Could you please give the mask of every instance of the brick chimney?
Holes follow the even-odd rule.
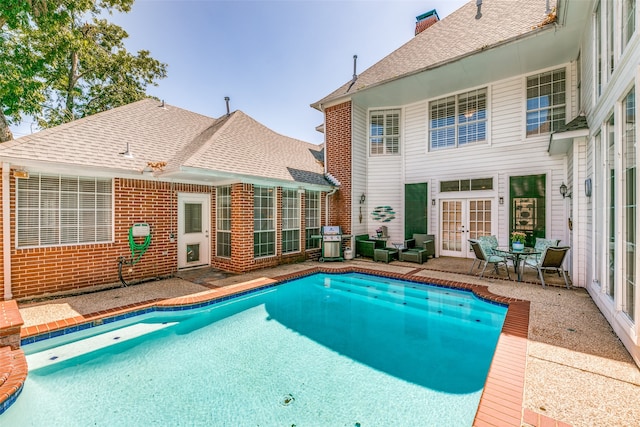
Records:
[[[430,11],[416,17],[416,21],[415,35],[417,35],[425,30],[434,24],[439,21],[439,17],[435,9]]]

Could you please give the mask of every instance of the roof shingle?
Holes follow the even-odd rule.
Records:
[[[146,99],[0,144],[0,157],[17,162],[21,159],[59,166],[94,168],[140,172],[150,163],[159,164],[166,163],[165,171],[180,170],[183,166],[266,179],[273,179],[322,185],[330,185],[323,177],[323,166],[315,159],[322,147],[281,135],[271,130],[240,111],[215,119],[150,99]],[[134,158],[122,156],[128,144]]]
[[[482,4],[482,18],[476,19],[477,8],[476,1],[472,0],[457,10],[414,37],[402,46],[360,74],[351,89],[351,80],[311,106],[318,108],[322,104],[334,101],[354,93],[409,75],[437,67],[474,53],[482,51],[528,33],[543,30],[549,22],[546,10],[548,0],[485,0]],[[550,0],[550,7],[555,7],[557,0]]]

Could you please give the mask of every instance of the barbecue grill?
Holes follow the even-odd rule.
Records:
[[[320,262],[329,261],[343,261],[342,239],[350,237],[342,234],[341,226],[323,226],[321,229],[321,241],[322,253],[319,259]]]

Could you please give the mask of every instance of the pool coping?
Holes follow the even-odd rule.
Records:
[[[291,280],[318,273],[336,274],[349,273],[361,273],[444,287],[469,290],[482,299],[509,306],[474,421],[473,426],[520,426],[523,419],[523,402],[530,305],[529,301],[497,295],[490,292],[487,286],[434,278],[422,275],[414,275],[418,270],[402,273],[384,271],[352,266],[336,268],[315,267],[271,278],[260,278],[237,284],[170,299],[157,299],[51,322],[45,324],[22,327],[20,331],[21,342],[25,344],[42,340],[153,311],[178,310],[185,310],[216,303],[278,285]],[[20,390],[13,395],[0,394],[0,409],[5,403],[14,402]]]

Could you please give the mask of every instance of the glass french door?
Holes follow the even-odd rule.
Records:
[[[440,240],[441,244],[440,253],[444,256],[467,257],[473,257],[468,240],[471,239],[476,239],[481,236],[492,234],[492,201],[489,199],[457,199],[453,200],[441,200],[440,207]]]

